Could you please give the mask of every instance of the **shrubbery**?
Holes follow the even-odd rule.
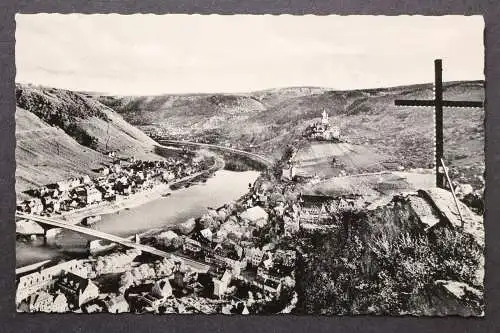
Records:
[[[392,234],[389,226],[374,230],[372,225],[380,223],[374,219],[368,220],[366,214],[357,213],[349,218],[344,217],[344,224],[338,231],[325,234],[315,234],[302,242],[310,246],[305,252],[309,254],[303,270],[297,277],[302,289],[302,304],[300,308],[307,313],[335,315],[342,314],[364,314],[368,313],[387,314],[421,313],[428,307],[435,287],[433,283],[437,280],[451,280],[463,282],[481,288],[475,279],[482,255],[482,249],[471,236],[460,231],[439,229],[429,234],[408,230]],[[401,215],[399,208],[388,209],[379,216],[396,225],[395,216]]]

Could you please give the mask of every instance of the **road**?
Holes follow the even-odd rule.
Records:
[[[221,146],[213,144],[199,143],[195,142],[174,140],[168,140],[160,139],[156,141],[161,145],[184,146],[189,146],[193,147],[214,149],[219,151],[223,151],[228,152],[247,157],[263,165],[267,168],[271,167],[273,165],[273,161],[267,158],[257,154],[242,150],[238,149]]]

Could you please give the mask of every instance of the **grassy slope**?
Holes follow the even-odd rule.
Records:
[[[111,161],[106,156],[81,145],[59,128],[47,125],[35,115],[21,108],[16,108],[16,136],[17,140],[16,153],[16,192],[20,192],[30,188],[74,176],[85,174],[93,175],[91,169],[98,167],[100,163]]]
[[[101,97],[102,102],[114,108],[133,124],[141,128],[162,127],[169,133],[179,138],[207,137],[216,131],[219,141],[236,143],[245,148],[251,147],[258,152],[279,158],[286,145],[300,138],[303,129],[312,121],[317,119],[324,108],[329,112],[332,123],[337,123],[354,144],[366,145],[374,154],[385,156],[408,168],[429,167],[434,161],[434,133],[433,112],[431,108],[394,107],[394,99],[429,99],[433,97],[431,83],[393,88],[351,91],[334,91],[322,88],[284,88],[237,95],[168,95],[152,97]],[[445,160],[469,181],[479,183],[474,177],[484,171],[484,110],[475,109],[445,108],[444,115]],[[483,82],[456,82],[445,84],[445,99],[484,100]]]
[[[118,151],[120,155],[133,156],[144,159],[157,159],[161,157],[153,153],[154,141],[139,130],[125,121],[122,116],[95,100],[89,99],[80,94],[63,90],[45,88],[23,85],[17,85],[18,105],[16,109],[16,136],[17,140],[16,155],[17,166],[16,173],[16,192],[20,192],[33,187],[38,186],[73,176],[85,174],[93,175],[92,169],[98,167],[104,163],[109,163],[110,159],[101,153],[107,149]],[[81,145],[71,136],[59,127],[49,125],[46,110],[55,110],[70,116],[68,122],[80,129],[97,140],[94,149]],[[22,92],[27,110],[19,106],[20,90]],[[42,105],[49,106],[43,110]]]

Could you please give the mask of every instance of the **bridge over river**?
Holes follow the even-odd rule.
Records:
[[[160,257],[169,259],[173,261],[180,261],[191,267],[192,271],[203,272],[207,272],[210,266],[184,257],[178,257],[172,254],[144,244],[140,244],[125,238],[117,236],[96,230],[81,226],[70,224],[66,222],[51,218],[50,218],[17,212],[15,217],[19,218],[31,220],[43,225],[66,229],[100,239],[104,239],[123,246],[137,249],[145,253],[148,253]]]

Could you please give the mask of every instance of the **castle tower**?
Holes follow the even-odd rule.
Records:
[[[322,119],[321,123],[324,125],[329,125],[329,118],[327,113],[325,109],[324,109],[322,113]]]

